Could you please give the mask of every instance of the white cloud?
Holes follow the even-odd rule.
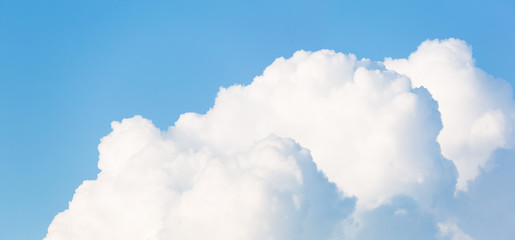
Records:
[[[113,131],[100,143],[99,174],[96,180],[86,181],[78,188],[68,210],[57,215],[49,228],[46,240],[77,239],[326,239],[332,238],[373,239],[377,236],[388,236],[394,239],[409,239],[416,235],[428,240],[435,236],[438,226],[448,218],[438,207],[446,205],[439,202],[453,194],[457,176],[455,166],[459,172],[458,188],[464,190],[467,182],[478,175],[477,169],[485,164],[494,149],[510,146],[514,108],[510,87],[504,81],[492,78],[474,67],[470,49],[464,42],[452,39],[443,41],[427,41],[407,60],[386,59],[384,64],[327,50],[315,52],[298,51],[289,59],[279,58],[248,86],[237,85],[220,89],[214,105],[206,114],[186,113],[166,131],[160,131],[150,121],[137,116],[112,124]],[[413,225],[404,232],[406,224]]]
[[[354,56],[323,50],[318,52],[298,51],[289,59],[279,58],[248,86],[235,86],[220,90],[213,108],[205,115],[190,113],[182,115],[170,132],[176,142],[194,142],[199,146],[208,146],[221,152],[246,149],[255,141],[272,133],[294,139],[311,151],[318,166],[347,196],[357,196],[359,208],[374,208],[396,194],[407,194],[421,199],[428,187],[419,187],[425,185],[431,185],[440,180],[440,175],[452,174],[450,163],[441,158],[440,149],[435,140],[441,128],[440,117],[436,104],[424,88],[412,89],[409,79],[393,72],[384,70],[367,60],[358,61]]]
[[[415,87],[422,86],[428,89],[439,104],[439,110],[442,115],[443,128],[438,138],[444,156],[454,162],[459,173],[457,185],[458,190],[466,190],[468,181],[475,179],[481,167],[484,167],[494,150],[504,147],[511,147],[513,143],[513,127],[515,123],[515,104],[512,98],[512,89],[506,81],[492,77],[481,70],[475,67],[471,49],[465,42],[455,39],[442,40],[444,41],[435,40],[422,43],[417,50],[406,59],[385,59],[386,68],[409,76]]]
[[[442,239],[457,240],[473,240],[472,238],[465,233],[454,223],[449,221],[449,222],[442,223],[438,223],[439,233],[439,234]]]
[[[244,152],[227,155],[215,155],[208,150],[182,149],[156,129],[150,121],[137,116],[123,121],[113,123],[113,132],[103,139],[99,147],[100,153],[99,167],[101,171],[97,180],[84,182],[77,190],[68,210],[57,215],[50,227],[47,239],[195,239],[314,239],[318,237],[330,237],[335,226],[353,209],[354,201],[342,199],[336,187],[327,180],[316,168],[308,151],[291,140],[277,137],[272,135],[256,143]]]

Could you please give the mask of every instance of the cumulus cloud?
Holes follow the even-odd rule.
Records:
[[[466,190],[468,181],[474,180],[490,158],[494,150],[513,146],[513,127],[515,123],[515,104],[512,99],[512,88],[506,81],[494,78],[475,66],[471,48],[464,42],[455,38],[442,41],[436,40],[423,42],[417,50],[406,59],[386,59],[384,63],[386,68],[408,76],[415,87],[422,86],[428,89],[439,104],[439,110],[442,116],[443,128],[438,138],[444,156],[453,161],[459,173],[457,185],[458,190]]]
[[[359,208],[374,208],[396,194],[406,194],[421,198],[430,187],[419,187],[433,184],[441,180],[443,175],[453,174],[451,164],[441,157],[439,146],[435,140],[441,128],[440,115],[435,102],[425,88],[412,89],[410,79],[365,60],[358,61],[354,55],[346,55],[326,50],[316,52],[297,51],[290,59],[279,58],[248,86],[233,86],[227,89],[221,89],[216,99],[214,107],[204,115],[189,113],[182,115],[170,131],[176,142],[194,142],[199,146],[208,146],[221,152],[227,152],[249,148],[255,139],[260,139],[271,133],[292,138],[311,151],[315,161],[322,171],[348,196],[357,196]]]
[[[302,148],[292,140],[271,135],[257,142],[247,150],[229,155],[215,155],[207,149],[182,149],[156,129],[150,121],[138,116],[112,124],[113,132],[103,139],[99,147],[100,153],[99,167],[101,171],[97,180],[84,182],[77,190],[68,210],[57,215],[49,229],[48,239],[240,239],[314,239],[318,237],[328,238],[341,219],[351,212],[355,201],[342,199],[335,185],[331,183],[316,169],[308,150]]]
[[[278,58],[247,86],[238,85],[220,89],[213,107],[205,114],[185,113],[166,131],[159,130],[150,121],[138,116],[112,123],[113,132],[102,139],[98,166],[101,171],[96,180],[86,181],[77,189],[68,209],[56,216],[49,228],[47,240],[74,239],[376,239],[380,236],[395,239],[428,239],[450,236],[454,239],[470,237],[448,218],[460,217],[444,210],[454,201],[453,192],[457,189],[466,195],[467,183],[476,178],[496,149],[510,147],[515,108],[510,87],[505,81],[491,77],[474,66],[470,47],[460,40],[425,41],[408,59],[387,59],[383,62],[374,62],[367,59],[358,60],[354,55],[325,50],[314,52],[298,51],[290,59]]]

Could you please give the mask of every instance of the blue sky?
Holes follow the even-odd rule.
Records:
[[[184,112],[204,113],[211,107],[219,87],[249,83],[279,56],[289,57],[297,50],[331,49],[377,60],[406,57],[424,40],[451,37],[463,39],[472,46],[477,66],[489,73],[515,84],[515,3],[511,1],[322,1],[227,1],[221,2],[187,1],[122,1],[113,2],[97,1],[72,2],[68,1],[0,1],[0,239],[39,239],[44,237],[54,216],[67,208],[75,190],[84,180],[96,178],[99,140],[110,132],[110,122],[139,114],[152,120],[157,127],[165,130]]]

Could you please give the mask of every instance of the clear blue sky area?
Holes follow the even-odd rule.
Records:
[[[465,1],[457,0],[415,1],[343,1],[330,0],[310,1],[41,1],[0,1],[0,239],[40,239],[44,237],[48,226],[56,214],[66,209],[75,189],[86,179],[94,179],[97,173],[98,145],[101,137],[110,132],[110,122],[139,114],[152,120],[159,128],[166,129],[184,112],[204,112],[209,109],[220,86],[229,86],[236,83],[247,84],[277,57],[289,57],[297,50],[331,49],[377,60],[387,57],[406,57],[425,39],[453,37],[463,39],[472,45],[478,66],[493,75],[515,83],[515,1]]]

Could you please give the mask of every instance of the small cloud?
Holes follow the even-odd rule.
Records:
[[[395,216],[399,216],[406,215],[408,213],[406,209],[397,209],[394,213]]]
[[[438,223],[439,232],[439,236],[443,239],[456,240],[473,240],[473,238],[472,238],[462,231],[455,223],[451,222],[447,222],[443,223]]]

